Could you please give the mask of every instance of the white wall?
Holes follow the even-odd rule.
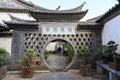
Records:
[[[8,52],[9,52],[11,56],[11,44],[12,38],[8,37],[4,38],[0,38],[0,47],[4,47],[7,51]]]
[[[102,34],[102,41],[103,45],[107,44],[110,40],[112,40],[116,42],[118,45],[119,43],[118,51],[117,51],[120,55],[120,15],[118,15],[118,16],[109,21],[105,23]]]
[[[14,13],[4,12],[0,12],[0,23],[3,23],[3,20],[8,21],[10,21],[11,20],[8,14],[12,14],[10,15],[17,17],[21,19],[30,20],[34,20],[33,17],[29,16],[29,14],[25,13]]]
[[[55,44],[56,46],[57,42],[51,42],[46,46],[46,50],[49,51],[55,51]]]

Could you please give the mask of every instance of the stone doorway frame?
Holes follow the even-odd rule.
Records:
[[[50,67],[48,63],[46,61],[44,57],[45,48],[46,48],[49,43],[55,40],[62,40],[68,42],[72,47],[74,51],[72,61],[67,65],[69,66],[67,66],[62,70],[60,70],[64,72],[69,70],[69,69],[75,61],[75,60],[77,57],[77,52],[75,48],[73,43],[67,39],[60,37],[62,38],[58,37],[60,38],[56,37],[58,38],[53,38],[50,40],[46,42],[46,45],[45,43],[42,50],[41,51],[41,55],[40,53],[41,57],[42,61],[43,61],[47,68],[51,71],[56,72],[57,70]]]

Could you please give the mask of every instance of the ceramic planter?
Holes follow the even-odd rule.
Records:
[[[82,76],[90,76],[91,74],[92,66],[90,65],[81,65],[81,69],[80,72]]]
[[[7,66],[3,66],[5,67],[1,67],[0,70],[0,80],[1,80],[6,77],[7,73]]]
[[[21,73],[23,78],[32,78],[34,75],[34,68],[32,67],[22,67],[22,73]]]

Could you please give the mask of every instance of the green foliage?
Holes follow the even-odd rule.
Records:
[[[108,50],[108,46],[105,45],[101,46],[99,49],[98,47],[97,53],[101,56],[103,56],[108,57],[109,55]]]
[[[31,67],[31,62],[33,58],[37,56],[37,54],[35,50],[30,48],[28,49],[27,49],[25,53],[24,54],[24,55],[20,61],[20,62],[22,65],[23,66]]]
[[[81,56],[82,55],[87,55],[91,52],[89,52],[89,48],[86,46],[83,46],[79,51]]]
[[[7,52],[4,48],[0,48],[0,67],[1,67],[7,64],[7,58],[8,60]]]
[[[49,55],[51,51],[45,51],[44,56],[45,60],[47,60]]]
[[[108,47],[108,52],[111,54],[115,54],[113,53],[117,50],[118,44],[117,44],[113,41],[109,41],[107,45]]]
[[[84,65],[88,65],[89,55],[90,57],[90,51],[88,47],[87,46],[83,46],[79,51],[79,56],[81,57],[80,62],[80,63]]]
[[[110,41],[106,44],[108,45],[104,45],[99,48],[98,47],[97,53],[101,55],[100,56],[104,57],[105,58],[107,59],[105,60],[109,59],[109,61],[113,61],[113,59],[116,64],[115,55],[116,52],[115,51],[117,50],[118,44],[117,45],[114,41]]]
[[[68,62],[71,62],[73,55],[73,50],[72,46],[68,43],[65,44],[65,45],[67,56],[66,57]]]
[[[119,64],[115,64],[120,67],[120,63]]]
[[[113,41],[109,41],[107,45],[108,46],[108,50],[109,54],[112,54],[113,55],[113,59],[115,64],[117,63],[115,57],[115,51],[117,50],[118,44],[117,44]]]

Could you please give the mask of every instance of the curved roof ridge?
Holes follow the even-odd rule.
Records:
[[[102,17],[95,22],[103,22],[104,23],[116,16],[120,14],[119,13],[114,15],[113,17],[112,14],[113,14],[119,10],[120,8],[120,3],[118,3],[116,4],[106,12],[101,16]],[[118,1],[119,1],[120,0],[118,0]]]
[[[12,20],[16,21],[27,22],[37,22],[34,20],[29,20],[21,19],[10,14],[8,14]]]
[[[32,6],[37,7],[38,7],[40,11],[47,12],[54,12],[52,13],[57,12],[69,12],[67,13],[71,12],[69,13],[74,12],[80,12],[84,6],[84,4],[87,2],[85,2],[79,6],[75,8],[64,10],[54,10],[45,8],[35,5]]]
[[[35,11],[30,11],[32,10],[29,11],[32,17],[38,21],[77,21],[81,19],[85,16],[88,11],[88,10],[77,12],[49,12]]]
[[[4,23],[7,24],[20,24],[33,25],[38,25],[38,23],[36,22],[32,23],[28,22],[16,21],[7,21],[3,20]]]

